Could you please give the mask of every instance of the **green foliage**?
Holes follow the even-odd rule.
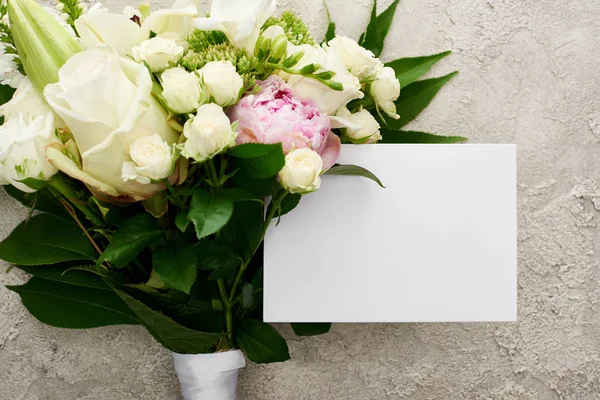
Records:
[[[19,294],[24,305],[32,315],[42,322],[55,327],[78,329],[84,329],[112,325],[126,325],[139,324],[139,320],[123,302],[113,292],[90,287],[97,284],[97,276],[88,273],[89,283],[85,285],[79,284],[69,284],[53,280],[36,277],[31,278],[25,285],[7,287]]]
[[[9,25],[6,21],[8,17],[7,16],[7,2],[3,1],[0,4],[0,43],[3,43],[5,45],[3,51],[6,54],[11,54],[14,56],[13,60],[16,64],[20,72],[23,73],[23,69],[22,64],[17,52],[11,30]],[[3,102],[4,92],[0,96],[0,105],[5,103],[7,100]],[[2,91],[10,89],[15,90],[7,86],[8,89],[3,89]]]
[[[82,260],[96,260],[95,251],[82,231],[76,224],[49,214],[39,214],[21,223],[0,245],[0,258],[10,263],[29,266],[51,264],[67,261]]]
[[[325,35],[324,42],[324,43],[328,42],[336,37],[336,24],[332,19],[329,9],[326,3],[325,2],[325,7],[328,20],[328,27]]]
[[[291,326],[297,336],[315,336],[325,334],[329,332],[331,328],[332,323],[291,323]]]
[[[130,218],[124,222],[122,226],[118,229],[109,245],[101,256],[99,262],[107,261],[119,268],[124,267],[132,261],[140,253],[145,249],[160,242],[164,239],[164,231],[158,227],[155,219],[149,214],[145,213],[141,213]]]
[[[387,63],[385,65],[394,69],[402,87],[403,88],[414,82],[419,78],[430,70],[433,65],[450,54],[452,53],[450,51],[449,51],[427,56],[407,58],[403,58]]]
[[[213,46],[230,43],[224,33],[219,31],[204,31],[196,29],[191,34],[188,39],[189,47],[190,50],[197,53],[201,53]]]
[[[325,173],[325,175],[341,175],[358,176],[367,178],[372,180],[384,189],[384,187],[382,183],[376,175],[366,169],[359,166],[353,165],[344,165],[336,164]]]
[[[154,338],[165,347],[174,352],[182,354],[195,354],[210,353],[215,350],[215,345],[219,339],[224,335],[221,334],[197,331],[184,326],[163,314],[151,308],[142,302],[134,298],[116,286],[111,285],[117,294],[134,313]]]
[[[285,340],[276,329],[267,324],[251,318],[247,318],[239,322],[236,327],[235,336],[238,347],[242,350],[251,361],[261,364],[287,361],[290,357],[288,347]]]
[[[78,0],[58,0],[58,3],[63,5],[64,9],[60,13],[66,13],[69,17],[66,22],[75,30],[74,22],[83,14],[83,8],[85,5]]]
[[[16,188],[11,185],[5,185],[3,188],[7,194],[18,201],[26,207],[31,209],[40,211],[57,216],[72,222],[72,218],[66,211],[55,196],[51,192],[48,188],[43,189],[33,193],[25,193]]]
[[[405,143],[403,144],[412,143],[431,144],[454,143],[463,142],[468,140],[467,138],[458,136],[442,136],[429,133],[413,131],[392,130],[388,129],[383,129],[381,132],[383,138],[381,143]]]
[[[401,119],[397,120],[387,117],[385,117],[387,128],[392,129],[399,129],[415,119],[429,104],[442,87],[459,72],[453,72],[442,77],[413,82],[402,90],[400,96],[396,102],[398,115],[399,113]]]
[[[233,200],[225,196],[216,195],[205,191],[201,189],[197,189],[193,194],[188,215],[188,219],[194,224],[196,231],[196,235],[199,240],[214,234],[224,227],[228,222],[233,214],[234,204]]]
[[[18,268],[33,276],[52,281],[61,282],[67,284],[101,290],[112,291],[112,290],[105,282],[100,275],[79,269],[73,269],[79,267],[73,267],[66,263],[61,264],[36,266],[25,266],[19,265]]]
[[[281,143],[273,144],[260,144],[248,143],[236,147],[229,151],[228,155],[236,159],[237,164],[244,175],[254,179],[267,179],[276,175],[285,166],[285,158]]]
[[[364,47],[374,53],[376,57],[380,56],[383,50],[386,37],[392,24],[395,12],[400,0],[395,0],[384,12],[377,16],[377,1],[375,0],[371,12],[371,17],[365,33],[362,34],[359,43]]]
[[[152,262],[154,269],[165,284],[174,289],[180,290],[185,293],[189,293],[196,279],[197,271],[197,262],[195,249],[184,242],[172,242],[166,245],[156,248],[153,253]]]
[[[274,17],[269,18],[263,26],[261,31],[263,31],[272,26],[276,25],[281,26],[286,34],[288,41],[295,45],[300,45],[307,44],[312,46],[316,44],[307,25],[295,14],[289,11],[285,11],[280,18]]]
[[[210,46],[200,51],[189,50],[183,58],[180,63],[183,67],[190,71],[198,70],[204,67],[207,63],[217,61],[230,61],[236,68],[237,72],[241,75],[254,74],[259,67],[257,60],[252,56],[249,55],[245,49],[237,48],[229,43],[224,43],[216,45]]]

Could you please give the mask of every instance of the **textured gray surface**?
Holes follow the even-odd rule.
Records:
[[[281,330],[289,340],[292,360],[282,364],[247,367],[242,373],[240,385],[241,400],[491,399],[496,400],[593,400],[600,399],[600,230],[597,225],[600,218],[600,67],[600,5],[597,0],[403,0],[387,44],[386,59],[453,49],[456,53],[434,70],[437,75],[459,68],[461,72],[441,93],[413,127],[443,133],[469,136],[474,143],[518,143],[519,152],[519,322],[502,324],[441,324],[337,325],[328,336],[300,340],[286,327]],[[177,399],[177,385],[170,358],[141,328],[109,328],[82,332],[54,329],[38,323],[25,312],[16,295],[0,287],[0,400],[34,400]],[[340,32],[356,38],[366,23],[370,0],[328,0]],[[279,8],[292,8],[310,21],[318,32],[324,32],[326,23],[321,0],[282,0]],[[2,195],[1,237],[5,236],[25,215],[23,209]],[[22,273],[0,274],[0,283],[13,284],[24,280]],[[121,9],[125,3],[113,0],[108,2],[113,9]]]

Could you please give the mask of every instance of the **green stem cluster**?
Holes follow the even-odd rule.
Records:
[[[49,185],[53,188],[69,202],[85,215],[87,219],[91,221],[96,227],[100,227],[105,225],[104,221],[86,204],[80,202],[77,195],[63,178],[60,174],[56,174],[49,182]]]

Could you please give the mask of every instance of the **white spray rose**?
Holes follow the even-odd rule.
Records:
[[[223,107],[226,107],[235,104],[239,99],[241,95],[243,86],[243,80],[230,61],[208,62],[199,72],[199,75],[206,91],[214,100],[214,102]]]
[[[162,73],[161,77],[162,81],[163,90],[162,94],[169,108],[174,111],[181,114],[190,113],[196,110],[200,105],[202,95],[199,78],[195,73],[186,71],[185,69],[178,67],[169,69]]]
[[[152,80],[147,68],[126,58],[122,58],[109,46],[98,46],[93,49],[78,53],[71,57],[59,72],[59,82],[45,86],[44,93],[46,100],[71,130],[82,159],[81,166],[73,162],[59,149],[48,148],[46,155],[54,165],[72,177],[82,181],[92,188],[95,194],[107,200],[128,201],[143,200],[164,189],[164,185],[144,185],[134,181],[125,182],[121,177],[122,163],[131,161],[130,146],[140,138],[157,134],[167,143],[172,144],[178,141],[179,135],[167,124],[167,113],[152,96]]]
[[[352,114],[345,108],[344,108],[338,112],[338,116],[347,121],[345,132],[346,137],[352,142],[356,144],[375,143],[381,139],[380,129],[380,125],[370,112],[364,109],[353,114]]]
[[[217,30],[225,33],[230,42],[236,47],[246,49],[249,54],[253,54],[256,42],[260,34],[260,30],[270,16],[274,14],[276,7],[276,0],[213,0],[210,12],[210,17],[194,19],[191,24],[196,28],[202,30]]]
[[[142,27],[130,19],[134,16],[139,17],[139,11],[126,7],[123,14],[111,13],[108,9],[94,5],[90,10],[75,21],[75,25],[84,46],[89,49],[98,44],[107,44],[114,48],[121,56],[132,56],[132,48],[140,45],[144,40],[148,39],[151,31],[159,35],[169,32],[177,35],[178,40],[183,40],[187,38],[192,30],[191,21],[198,13],[195,1],[177,0],[171,9],[161,9],[152,13],[145,18]]]
[[[19,181],[26,179],[48,180],[58,171],[45,157],[45,147],[59,142],[56,132],[55,116],[51,109],[41,96],[34,88],[28,78],[24,78],[19,85],[12,99],[7,103],[0,107],[0,113],[6,120],[0,128],[0,181],[4,184],[10,183],[21,191],[30,192],[35,191]]]
[[[339,108],[347,105],[350,101],[364,97],[359,79],[350,74],[336,52],[332,51],[326,51],[322,48],[308,45],[295,46],[290,44],[288,47],[288,57],[301,51],[305,54],[294,69],[300,69],[305,66],[311,64],[317,64],[321,66],[323,70],[334,72],[335,76],[331,80],[343,85],[343,90],[337,91],[330,88],[317,80],[299,75],[292,75],[282,74],[282,76],[292,88],[293,94],[299,98],[312,101],[319,106],[322,112],[333,116]]]
[[[374,78],[384,67],[383,63],[370,51],[362,47],[355,41],[347,37],[339,36],[328,42],[328,51],[334,51],[342,61],[351,73],[362,81]]]
[[[291,151],[285,158],[285,165],[279,173],[279,177],[282,187],[291,193],[306,194],[313,192],[319,189],[321,184],[321,180],[320,176],[323,169],[323,162],[318,153],[308,148],[303,148]]]
[[[124,162],[121,173],[123,181],[135,181],[141,184],[150,184],[152,181],[157,182],[167,178],[173,173],[175,162],[173,147],[164,141],[160,136],[156,135],[142,137],[136,140],[130,147],[130,155],[132,162]]]
[[[209,103],[201,106],[197,111],[196,116],[188,120],[184,126],[184,135],[187,140],[182,146],[182,156],[200,163],[210,159],[216,155],[221,153],[230,147],[234,145],[237,135],[232,127],[229,119],[221,107],[213,103]]]
[[[134,59],[138,62],[146,62],[152,72],[160,72],[165,70],[170,67],[174,66],[179,60],[183,56],[184,48],[178,44],[176,40],[160,36],[156,36],[143,42],[138,46],[133,48],[132,52]]]
[[[384,111],[389,116],[395,119],[399,119],[400,117],[397,113],[395,102],[400,95],[401,87],[399,80],[396,77],[394,69],[390,67],[386,67],[382,69],[377,78],[371,85],[370,93],[377,104],[380,110]]]

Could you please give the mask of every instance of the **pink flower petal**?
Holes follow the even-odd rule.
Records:
[[[329,169],[336,163],[339,158],[341,150],[341,142],[339,137],[332,132],[330,132],[328,136],[323,149],[320,154],[323,162],[323,173]]]

